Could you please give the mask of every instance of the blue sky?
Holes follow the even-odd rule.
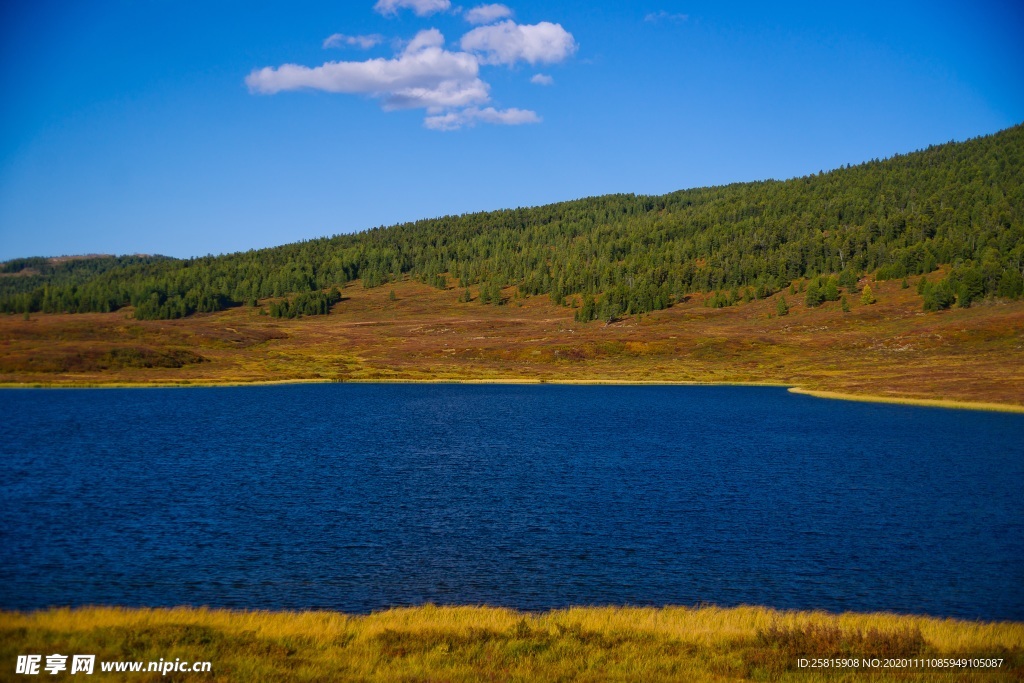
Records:
[[[998,131],[1024,119],[1024,10],[1018,2],[799,4],[549,0],[459,4],[457,0],[243,1],[136,0],[36,1],[0,5],[0,258],[87,253],[158,253],[182,257],[249,249],[446,214],[532,205],[615,192],[658,194],[684,188],[769,178],[786,178]]]

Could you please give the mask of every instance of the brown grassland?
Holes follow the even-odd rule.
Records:
[[[176,320],[134,321],[129,310],[106,314],[0,316],[0,383],[7,386],[181,385],[313,381],[571,382],[756,383],[788,385],[829,395],[869,399],[927,401],[1024,411],[1024,302],[981,301],[969,308],[925,313],[912,277],[906,290],[899,281],[870,282],[878,303],[862,304],[858,293],[847,294],[851,310],[843,313],[839,301],[808,309],[801,294],[784,293],[722,309],[704,307],[702,294],[664,310],[612,322],[574,323],[572,308],[554,305],[545,297],[517,298],[509,287],[502,306],[458,302],[460,289],[439,290],[410,280],[368,290],[351,282],[330,315],[286,320],[259,314],[269,303]],[[791,313],[777,316],[777,300],[785,296]]]
[[[0,613],[0,680],[28,680],[13,674],[15,655],[29,653],[47,654],[96,654],[98,679],[143,682],[181,680],[244,681],[537,681],[725,681],[748,680],[797,681],[1024,681],[1024,624],[971,622],[889,614],[829,614],[813,612],[782,612],[756,607],[575,608],[541,613],[525,613],[489,607],[437,607],[428,605],[356,616],[328,612],[278,613],[191,609],[127,609],[107,608],[57,609],[28,614]],[[928,672],[894,668],[860,671],[810,671],[798,667],[798,657],[946,658],[979,654],[1003,659],[999,669],[985,671],[956,668]],[[99,661],[173,661],[177,658],[187,662],[210,661],[210,674],[99,673]]]

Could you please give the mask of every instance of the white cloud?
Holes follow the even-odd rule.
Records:
[[[501,4],[488,4],[478,6],[465,13],[465,20],[474,25],[488,24],[498,20],[511,17],[513,13],[509,7]]]
[[[677,13],[670,13],[664,10],[650,13],[645,16],[645,21],[650,22],[668,21],[677,23],[688,20],[689,16],[687,14]]]
[[[435,28],[432,28],[427,30],[423,30],[417,33],[411,41],[404,47],[404,54],[410,54],[422,51],[427,48],[443,46],[445,41],[443,34]]]
[[[324,49],[348,46],[357,47],[363,49],[369,49],[383,42],[385,38],[379,34],[365,35],[347,35],[339,33],[335,33],[324,40],[322,46]]]
[[[498,110],[492,107],[481,109],[477,107],[470,107],[461,110],[426,117],[423,124],[430,129],[446,131],[455,130],[465,126],[472,126],[479,122],[502,125],[520,125],[540,122],[541,118],[533,111],[513,108]]]
[[[428,16],[437,12],[448,10],[451,5],[450,0],[378,0],[374,6],[374,10],[383,15],[393,15],[398,13],[399,9],[405,8],[410,9],[418,16]]]
[[[430,112],[436,112],[455,107],[460,107],[489,101],[489,85],[478,78],[468,82],[458,81],[443,81],[435,86],[416,86],[398,89],[384,96],[384,108],[388,110],[412,108],[425,108]]]
[[[519,25],[512,21],[505,21],[498,24],[475,28],[463,36],[460,43],[463,50],[476,53],[480,56],[480,62],[487,64],[513,64],[518,61],[525,61],[531,64],[560,62],[575,53],[578,47],[572,35],[559,24],[543,22],[533,25]]]
[[[385,109],[424,108],[435,112],[482,103],[489,101],[489,86],[478,77],[479,65],[474,55],[463,52],[450,52],[442,48],[444,38],[435,28],[419,33],[399,55],[391,59],[378,58],[359,62],[329,62],[317,67],[286,64],[252,71],[244,80],[252,93],[273,94],[284,91],[310,89],[336,93],[361,94],[380,99]]]
[[[376,99],[384,110],[417,108],[427,110],[423,125],[429,129],[447,131],[480,124],[515,125],[539,123],[542,118],[534,111],[515,108],[498,109],[487,105],[490,101],[490,85],[480,78],[481,65],[513,65],[521,61],[531,64],[560,62],[574,54],[578,47],[573,36],[559,24],[544,22],[532,25],[520,25],[509,19],[513,12],[504,4],[484,4],[467,11],[464,18],[478,26],[462,36],[460,50],[445,48],[445,37],[435,28],[418,32],[409,42],[393,41],[394,57],[369,59],[362,61],[329,61],[315,67],[289,63],[252,70],[244,80],[252,94],[270,95],[287,91],[308,90],[357,95]],[[409,9],[421,16],[451,9],[451,0],[377,0],[374,9],[384,15],[395,14],[401,9]],[[323,48],[350,47],[369,49],[386,42],[381,34],[351,35],[336,33],[323,40]],[[529,80],[538,85],[553,85],[554,79],[547,74],[537,73]]]

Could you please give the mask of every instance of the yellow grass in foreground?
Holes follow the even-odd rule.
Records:
[[[815,612],[782,612],[760,607],[718,608],[577,608],[534,614],[489,607],[439,607],[426,606],[355,616],[329,612],[238,612],[202,609],[131,609],[109,608],[58,609],[33,613],[0,613],[0,680],[29,680],[13,673],[18,654],[96,654],[97,680],[330,681],[595,681],[868,680],[977,681],[1024,680],[1024,624],[975,622],[886,614],[830,614]],[[894,669],[869,673],[828,671],[809,673],[796,667],[799,655],[823,657],[869,656],[907,658],[989,655],[1004,658],[1001,669],[982,673],[955,669],[937,674]],[[212,661],[212,673],[192,675],[147,673],[101,674],[99,661],[174,661]],[[67,673],[52,677],[44,672],[38,679],[68,678]]]

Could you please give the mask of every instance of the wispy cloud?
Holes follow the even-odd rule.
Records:
[[[531,64],[560,62],[574,54],[578,47],[573,36],[559,24],[544,22],[532,25],[521,25],[511,21],[505,21],[498,24],[478,27],[470,31],[462,37],[460,44],[463,50],[479,55],[481,63],[511,65],[520,60]]]
[[[671,13],[664,10],[647,14],[643,20],[654,23],[665,21],[677,23],[689,20],[689,15],[681,13]]]
[[[492,23],[498,20],[511,17],[514,14],[510,8],[502,4],[488,4],[475,7],[466,12],[464,16],[467,22],[476,25],[487,24]]]
[[[554,79],[550,75],[539,73],[530,78],[530,82],[538,85],[549,86],[554,84]]]
[[[428,16],[437,12],[446,11],[450,8],[451,4],[450,0],[378,0],[374,6],[374,10],[383,15],[396,15],[400,9],[410,9],[418,16]]]
[[[481,109],[474,106],[460,110],[438,115],[428,116],[424,121],[424,126],[431,129],[445,131],[458,129],[465,126],[472,126],[479,122],[503,125],[517,125],[538,123],[542,120],[534,111],[513,108],[498,110],[492,107]]]
[[[338,33],[334,33],[323,41],[322,46],[325,49],[349,46],[364,49],[369,49],[383,42],[385,38],[380,34],[364,35],[349,35]]]

